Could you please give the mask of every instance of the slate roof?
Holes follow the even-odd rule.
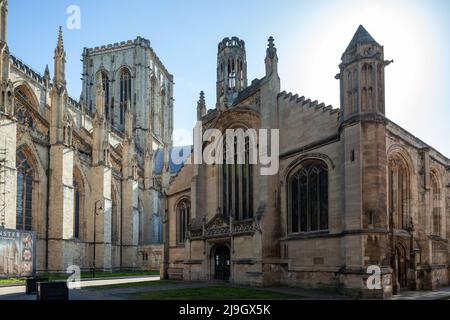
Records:
[[[183,166],[186,160],[190,155],[192,151],[193,146],[180,146],[176,147],[169,148],[169,165],[170,173],[175,174],[179,172]],[[158,175],[162,173],[163,169],[164,155],[163,149],[158,149],[155,154],[154,159],[154,163],[153,172]],[[173,159],[173,156],[180,159],[182,161],[174,161],[178,159]]]
[[[359,44],[368,43],[374,43],[378,45],[379,45],[374,39],[367,31],[362,25],[360,25],[357,30],[346,50],[347,51],[351,50]]]

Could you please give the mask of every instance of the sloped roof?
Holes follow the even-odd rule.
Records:
[[[183,166],[186,160],[190,155],[192,151],[192,146],[181,146],[173,147],[169,148],[169,169],[171,174],[175,174],[179,172]],[[162,173],[164,165],[164,152],[161,148],[156,151],[154,158],[154,162],[153,173],[158,175]]]
[[[366,43],[373,43],[379,45],[375,40],[367,31],[362,25],[360,25],[348,46],[346,50],[347,51],[352,49],[355,47],[359,44]]]

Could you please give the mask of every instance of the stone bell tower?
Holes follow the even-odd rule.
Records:
[[[345,236],[343,242],[347,281],[352,282],[351,277],[358,277],[357,270],[365,269],[370,265],[376,265],[382,267],[383,287],[377,294],[385,296],[390,294],[392,288],[389,284],[391,275],[390,266],[390,255],[389,224],[387,210],[387,195],[386,170],[387,166],[384,69],[390,62],[384,60],[384,48],[360,25],[342,57],[340,73],[335,77],[340,80],[341,111],[340,115],[341,127],[341,139],[344,143],[343,151],[345,182],[345,213],[344,228],[349,232],[354,232],[354,236]],[[352,243],[360,243],[362,247],[356,248]]]
[[[247,87],[247,66],[246,57],[245,42],[236,37],[229,38],[227,37],[220,42],[218,46],[217,82],[217,106],[222,107],[226,107],[231,106],[238,93]]]

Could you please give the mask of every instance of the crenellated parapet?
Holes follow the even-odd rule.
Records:
[[[317,100],[313,101],[297,94],[294,95],[294,93],[284,91],[278,94],[278,98],[279,102],[283,101],[285,106],[294,108],[299,107],[305,110],[312,110],[316,112],[327,112],[331,115],[339,114],[339,108],[334,108],[330,105],[326,105],[325,103],[319,103]]]
[[[98,46],[91,48],[84,48],[83,56],[88,56],[101,55],[112,52],[124,50],[135,47],[140,47],[149,50],[153,59],[155,63],[164,73],[172,82],[173,80],[173,75],[170,74],[160,59],[154,51],[149,40],[139,36],[136,39],[118,42],[117,43]]]

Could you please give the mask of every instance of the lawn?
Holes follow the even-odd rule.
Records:
[[[170,280],[157,280],[153,281],[149,281],[130,283],[117,284],[98,286],[92,287],[92,288],[97,290],[97,289],[101,290],[106,289],[129,288],[142,287],[154,286],[175,284],[179,283],[178,281]]]
[[[10,278],[8,279],[0,279],[0,285],[4,285],[19,284],[24,284],[25,282],[25,280],[20,278]]]
[[[155,300],[243,300],[241,299],[247,300],[254,299],[258,300],[269,299],[277,300],[288,299],[299,299],[303,298],[301,295],[281,293],[268,290],[249,288],[222,286],[215,286],[213,287],[166,290],[142,292],[131,294],[131,296],[138,299]]]

